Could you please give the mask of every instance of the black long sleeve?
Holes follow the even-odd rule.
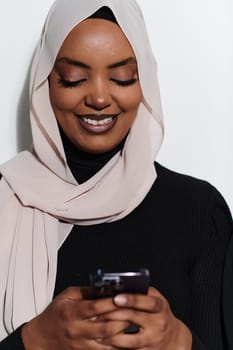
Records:
[[[228,209],[221,195],[208,183],[170,171],[156,163],[158,177],[150,191],[142,203],[131,213],[120,221],[89,226],[75,226],[59,251],[55,296],[67,287],[73,285],[84,285],[88,283],[88,274],[100,267],[107,271],[122,271],[145,267],[150,268],[151,278],[151,285],[158,289],[167,299],[175,316],[180,319],[191,329],[193,336],[193,350],[226,350],[223,325],[222,300],[222,284],[224,261],[227,248],[232,230],[232,220]],[[9,345],[8,349],[17,350],[23,350],[23,346],[13,347],[17,342],[13,334],[6,339]]]
[[[22,326],[21,326],[18,328],[12,333],[2,341],[0,343],[0,350],[25,350],[23,342],[21,336],[21,332]]]
[[[88,282],[87,273],[95,271],[98,266],[107,271],[115,270],[129,270],[144,266],[150,269],[151,275],[151,284],[156,288],[167,298],[174,314],[184,322],[191,330],[193,334],[193,350],[209,349],[214,350],[226,350],[223,331],[222,314],[222,283],[224,260],[227,247],[232,229],[232,219],[228,208],[219,192],[206,182],[172,172],[156,164],[158,177],[153,187],[142,203],[129,215],[120,221],[92,226],[75,226],[73,230],[59,252],[57,280],[55,294],[60,292],[69,285],[82,285]]]
[[[224,274],[223,283],[223,296],[224,324],[225,336],[226,334],[227,349],[233,350],[233,236],[232,236],[228,249],[226,257]]]

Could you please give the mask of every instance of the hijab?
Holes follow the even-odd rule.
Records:
[[[135,0],[57,0],[49,11],[31,67],[30,84],[30,117],[33,140],[33,150],[21,152],[13,159],[0,166],[2,177],[0,184],[0,209],[1,235],[0,274],[1,278],[0,293],[0,337],[3,338],[23,323],[40,314],[52,300],[56,275],[58,249],[69,234],[74,224],[88,225],[111,222],[125,217],[141,203],[150,189],[156,178],[154,162],[163,138],[163,121],[157,75],[157,66],[149,42],[142,14]],[[136,118],[121,150],[115,154],[96,174],[86,181],[79,184],[73,175],[68,164],[57,122],[50,104],[48,78],[62,43],[70,31],[79,23],[104,6],[110,7],[118,24],[128,39],[134,51],[137,60],[139,79],[143,96]]]

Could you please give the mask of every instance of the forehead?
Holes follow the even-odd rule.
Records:
[[[107,20],[94,18],[96,19],[87,19],[76,25],[68,35],[64,41],[61,47],[59,52],[58,57],[65,55],[76,55],[83,56],[103,54],[106,53],[109,57],[114,56],[122,56],[126,55],[131,56],[135,56],[132,48],[128,40],[125,35],[121,29],[117,24]]]

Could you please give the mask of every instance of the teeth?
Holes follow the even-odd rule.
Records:
[[[96,126],[103,125],[105,125],[111,123],[113,119],[113,117],[110,117],[100,120],[97,121],[97,120],[84,117],[82,119],[85,123]]]

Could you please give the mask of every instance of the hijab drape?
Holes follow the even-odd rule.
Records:
[[[137,207],[147,194],[156,178],[156,172],[153,164],[162,141],[163,133],[163,122],[157,76],[157,67],[150,46],[143,18],[137,3],[133,0],[56,0],[47,17],[38,47],[32,64],[30,84],[30,116],[33,139],[33,152],[25,151],[0,167],[0,171],[3,177],[0,183],[0,220],[1,226],[0,253],[0,311],[2,316],[0,323],[0,337],[3,338],[21,324],[31,319],[43,310],[52,300],[55,281],[58,249],[71,230],[74,224],[89,225],[120,220]],[[135,53],[138,65],[140,83],[143,96],[135,121],[126,140],[122,151],[117,153],[92,177],[82,184],[78,184],[68,166],[57,123],[49,99],[48,75],[50,74],[59,50],[64,40],[73,27],[92,14],[102,6],[108,6],[113,12],[120,27],[128,39]]]

